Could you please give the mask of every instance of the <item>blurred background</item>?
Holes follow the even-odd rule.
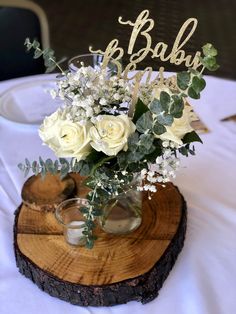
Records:
[[[200,0],[196,1],[190,0],[101,0],[88,0],[84,1],[78,0],[33,0],[45,12],[49,27],[50,47],[55,50],[58,59],[65,56],[69,58],[79,54],[88,53],[88,48],[91,44],[94,49],[100,49],[105,50],[107,44],[114,38],[118,38],[122,47],[127,47],[131,28],[118,23],[118,17],[122,16],[124,20],[134,20],[143,9],[150,9],[150,16],[156,21],[152,32],[153,44],[159,41],[163,41],[169,44],[170,49],[179,30],[186,19],[190,17],[196,17],[199,22],[197,30],[184,48],[187,52],[194,54],[195,50],[200,50],[203,44],[210,42],[218,49],[219,53],[218,61],[220,68],[214,75],[236,80],[236,32],[236,0]],[[24,17],[19,18],[18,23],[12,22],[14,26],[9,36],[9,23],[14,17],[12,12],[6,12],[6,6],[12,0],[0,0],[0,31],[1,35],[0,52],[1,57],[0,76],[1,80],[9,78],[9,66],[17,60],[14,68],[19,67],[20,54],[16,52],[15,57],[8,51],[10,42],[20,46],[20,42],[14,41],[14,37],[24,26]],[[161,64],[148,58],[144,63],[140,64],[140,68],[150,65],[157,69]],[[44,70],[41,61],[37,61],[37,69],[33,69],[36,63],[31,64],[32,70],[40,73]],[[145,42],[139,39],[136,45],[137,50],[144,46]],[[166,70],[176,70],[173,65],[164,64]],[[34,35],[29,26],[25,30],[27,36]],[[22,72],[14,70],[11,76],[22,76]],[[5,65],[8,69],[8,77],[3,74]],[[123,61],[128,64],[127,55]],[[14,0],[15,4],[22,0]],[[5,28],[1,25],[5,21]],[[5,1],[5,6],[1,4]],[[25,48],[21,44],[21,49]]]

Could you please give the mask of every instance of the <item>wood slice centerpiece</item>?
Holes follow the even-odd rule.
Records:
[[[107,306],[125,303],[134,300],[146,303],[154,299],[173,266],[179,253],[183,246],[186,228],[186,203],[177,188],[169,183],[166,188],[158,187],[159,191],[153,195],[152,200],[148,200],[144,193],[143,198],[143,218],[141,226],[136,230],[128,235],[118,236],[107,234],[101,230],[96,230],[98,237],[92,250],[81,247],[73,247],[65,242],[62,228],[57,222],[52,212],[38,211],[33,210],[24,205],[20,206],[16,212],[14,231],[14,243],[16,262],[21,273],[33,281],[39,288],[53,296],[77,305],[88,306]]]
[[[48,173],[43,179],[39,173],[37,176],[31,176],[24,184],[22,190],[21,196],[24,204],[32,209],[42,211],[55,211],[56,206],[64,200],[72,196],[74,192],[76,186],[76,182],[71,176],[67,176],[63,179],[60,178],[60,174],[53,175]]]

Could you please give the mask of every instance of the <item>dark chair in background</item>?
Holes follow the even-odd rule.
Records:
[[[34,60],[31,53],[26,53],[26,50],[24,46],[25,37],[29,37],[32,39],[36,39],[41,43],[43,48],[49,47],[49,35],[47,18],[43,10],[37,5],[30,1],[22,0],[0,0],[0,80],[4,80],[24,76],[43,73],[45,69],[42,58]]]

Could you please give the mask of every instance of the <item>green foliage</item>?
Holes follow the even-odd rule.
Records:
[[[196,92],[193,87],[190,87],[188,90],[188,96],[194,99],[199,99],[200,97],[200,93]]]
[[[153,130],[154,134],[159,135],[160,135],[166,132],[166,130],[165,126],[161,125],[159,122],[155,122],[155,124],[153,126]]]
[[[216,61],[217,51],[213,46],[213,45],[208,43],[202,47],[203,55],[203,57],[199,57],[200,60],[203,66],[203,68],[201,72],[198,71],[190,68],[188,71],[184,71],[177,74],[177,85],[182,92],[186,93],[190,97],[194,99],[198,99],[200,98],[200,94],[205,87],[206,86],[206,82],[205,81],[202,77],[202,73],[205,68],[206,68],[211,71],[216,71],[219,67],[219,66]]]
[[[69,173],[70,169],[70,163],[64,158],[59,158],[59,161],[61,165],[60,171],[60,175],[62,179]],[[47,169],[47,166],[46,168],[50,173],[50,169]]]
[[[132,120],[135,124],[139,118],[146,112],[149,110],[147,106],[139,99],[138,99],[137,103],[136,103],[134,115]]]
[[[158,135],[160,135],[166,131],[165,125],[166,126],[171,126],[174,120],[174,118],[179,118],[182,116],[184,105],[184,104],[182,99],[183,98],[176,94],[170,95],[166,92],[162,91],[160,95],[160,100],[154,99],[152,103],[150,105],[150,111],[155,115],[155,119],[153,127],[153,132]]]
[[[168,113],[169,112],[168,107],[169,103],[165,102],[168,100],[167,99],[169,98],[162,97],[162,104],[161,101],[161,100],[154,99],[154,100],[150,105],[150,110],[154,115],[155,113],[155,120],[161,125],[171,125],[173,122],[173,116]],[[170,101],[170,97],[169,99],[168,101]],[[166,92],[165,94],[167,94]],[[164,103],[163,101],[165,101]],[[162,96],[162,93],[161,94]]]
[[[216,71],[219,67],[218,63],[217,65],[216,57],[218,53],[217,51],[212,44],[208,43],[202,47],[203,55],[204,55],[203,59],[201,56],[200,60],[204,67],[208,69],[210,71]]]
[[[169,100],[164,103],[162,100],[162,97],[160,97],[160,101],[162,106],[165,111],[165,113],[173,116],[173,118],[181,117],[183,112],[184,104],[182,98],[177,95],[173,95],[167,99]],[[162,93],[166,93],[165,92],[161,92],[161,94],[162,96]]]
[[[189,154],[194,155],[195,155],[195,149],[193,145],[191,149],[190,146],[190,144],[187,144],[178,149],[181,154],[186,157],[190,156],[189,155]]]
[[[139,135],[136,131],[135,133],[131,134],[128,139],[128,145],[130,151],[131,149],[131,151],[136,149],[137,146],[139,141]]]
[[[26,38],[24,44],[26,46],[26,50],[29,51],[32,49],[34,49],[34,54],[33,58],[36,59],[43,57],[45,67],[47,68],[46,73],[52,72],[57,67],[64,75],[64,72],[60,66],[58,65],[65,60],[64,59],[59,62],[57,62],[55,56],[54,57],[54,52],[51,48],[47,48],[44,50],[43,51],[40,47],[40,43],[36,40],[32,40],[34,41],[32,43],[29,38]]]
[[[168,110],[168,105],[169,105],[171,101],[171,97],[170,96],[167,92],[163,91],[160,94],[160,102],[165,110]]]
[[[174,116],[174,118],[181,118],[183,113],[184,105],[184,103],[182,97],[178,95],[174,94],[173,96],[172,94],[172,100],[173,102],[171,107],[170,108],[170,114]]]
[[[199,93],[205,88],[206,84],[205,80],[204,79],[197,76],[194,76],[192,80],[192,84],[191,85],[194,90],[198,93]]]
[[[218,52],[217,51],[212,44],[208,43],[206,44],[202,47],[202,48],[204,56],[210,56],[214,57],[217,56]]]
[[[191,76],[189,72],[185,71],[177,73],[177,83],[178,87],[182,90],[186,90],[188,87],[190,80]]]
[[[194,131],[193,131],[191,132],[190,132],[186,134],[185,135],[182,140],[184,144],[186,144],[194,142],[201,142],[202,144],[202,141],[198,134]]]
[[[54,163],[51,159],[47,159],[45,162],[41,157],[39,157],[39,161],[34,161],[31,163],[26,157],[25,162],[26,163],[22,163],[18,164],[18,168],[22,171],[23,171],[25,176],[27,176],[31,170],[35,176],[36,175],[40,174],[43,179],[47,173],[55,174],[59,173],[62,180],[70,172],[78,172],[82,175],[88,175],[90,172],[93,165],[84,161],[81,161],[77,162],[76,159],[72,158],[70,162],[67,159],[63,158],[59,158],[59,160],[55,160]]]
[[[155,139],[153,143],[153,144],[155,148],[153,152],[145,156],[145,157],[149,162],[154,163],[157,157],[161,156],[162,154],[162,145],[161,140],[157,139]]]
[[[139,119],[137,120],[136,125],[137,130],[141,133],[145,133],[148,130],[152,129],[153,121],[152,115],[150,111],[143,113]]]
[[[143,134],[140,136],[140,140],[138,144],[139,146],[139,151],[144,154],[150,154],[155,148],[154,144],[153,146],[154,139],[154,135],[150,134]]]
[[[206,84],[205,80],[202,78],[202,74],[199,72],[195,70],[190,69],[186,72],[181,72],[177,74],[177,84],[180,89],[188,94],[185,96],[188,96],[194,99],[199,99],[201,91],[205,88]],[[181,95],[173,95],[178,98],[176,98],[176,106],[179,100],[179,105],[181,104],[180,101],[183,98],[179,96]],[[174,117],[178,118],[178,115]]]

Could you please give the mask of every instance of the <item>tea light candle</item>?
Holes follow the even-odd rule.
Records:
[[[66,234],[66,238],[68,243],[72,245],[81,245],[81,246],[85,244],[85,241],[83,233],[82,233],[84,229],[83,226],[85,222],[83,221],[72,221],[67,225]],[[69,228],[72,227],[74,228]]]

